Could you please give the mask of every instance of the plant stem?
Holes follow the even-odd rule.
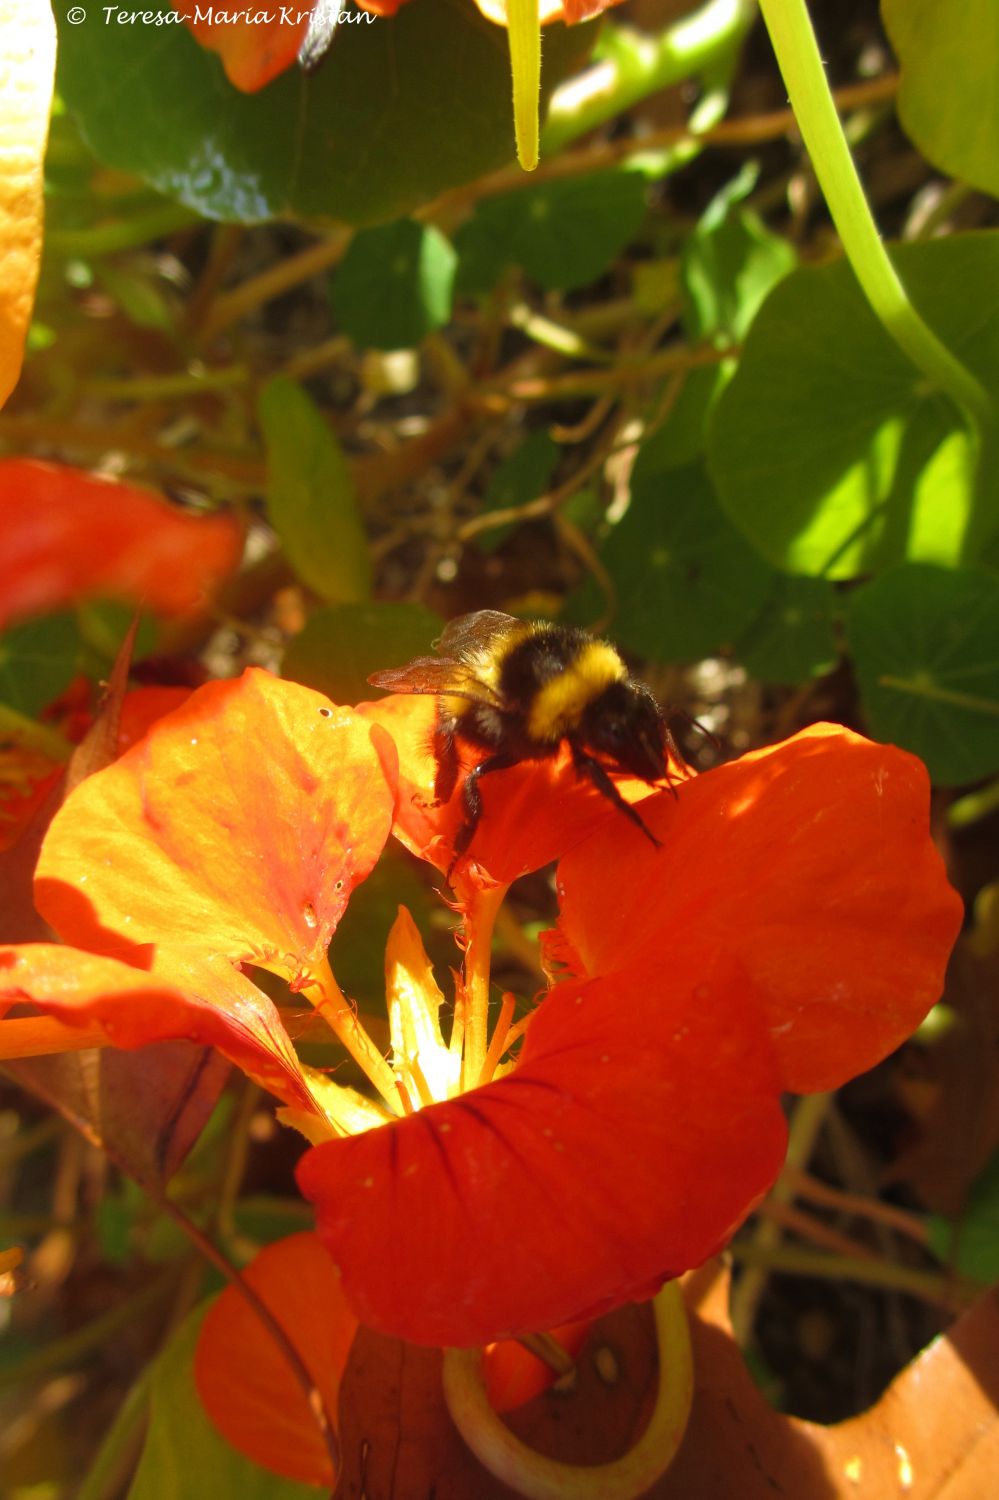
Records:
[[[846,255],[876,316],[896,343],[935,388],[944,392],[955,402],[980,440],[993,422],[993,406],[983,386],[930,329],[913,306],[878,234],[831,96],[805,0],[759,0],[761,8],[804,142]]]
[[[699,10],[677,21],[657,36],[644,35],[629,27],[607,24],[594,52],[595,66],[554,93],[542,135],[542,152],[548,158],[570,142],[601,125],[648,96],[697,75],[707,75],[713,83],[730,69],[737,48],[756,15],[756,0],[708,0]]]

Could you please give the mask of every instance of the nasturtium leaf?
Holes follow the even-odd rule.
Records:
[[[979,547],[999,523],[995,464],[984,464],[973,504],[971,452],[956,409],[928,385],[876,320],[846,262],[796,269],[773,290],[754,319],[737,372],[715,406],[709,424],[709,464],[723,508],[738,527],[775,566],[799,574],[845,579],[902,560],[953,563],[966,560],[972,532]],[[999,308],[993,292],[999,276],[999,234],[983,232],[894,247],[891,255],[918,309],[951,349],[991,391],[999,387]]]
[[[260,395],[260,414],[268,455],[267,512],[290,562],[300,579],[326,600],[355,601],[368,597],[372,566],[352,480],[340,446],[327,421],[300,386],[283,375],[270,380]]]
[[[633,470],[633,483],[637,484],[656,474],[692,463],[704,453],[706,444],[706,425],[711,406],[724,386],[734,361],[727,360],[722,364],[697,367],[685,373],[676,395],[670,391],[668,381],[659,392],[659,402],[665,402],[668,408],[664,417],[654,428],[649,438],[642,441]],[[649,415],[655,421],[655,403]]]
[[[948,785],[961,784],[999,771],[999,576],[983,569],[946,569],[924,564],[904,564],[890,570],[852,595],[847,618],[847,635],[859,681],[863,708],[874,736],[911,749],[925,761],[935,781]]]
[[[33,719],[66,688],[79,666],[81,643],[76,620],[71,612],[40,617],[12,627],[0,636],[0,701]]]
[[[761,609],[773,584],[773,570],[747,543],[721,512],[702,466],[692,465],[634,486],[626,516],[613,528],[600,556],[616,587],[617,603],[612,630],[618,643],[652,661],[693,661],[732,643]]]
[[[962,1274],[989,1285],[999,1279],[999,1154],[997,1152],[974,1183],[963,1211],[956,1220],[934,1214],[927,1221],[930,1247],[941,1260],[954,1266]]]
[[[506,509],[528,503],[545,492],[560,456],[560,449],[545,429],[537,429],[528,435],[512,453],[500,463],[490,478],[481,502],[482,512]],[[477,533],[476,540],[480,550],[489,553],[498,548],[510,533],[510,524]]]
[[[108,24],[100,6],[88,6],[85,21],[67,25],[67,0],[57,0],[59,28],[59,89],[89,145],[103,162],[132,172],[209,218],[253,222],[277,216],[331,217],[361,225],[399,217],[438,194],[509,162],[514,152],[506,29],[490,24],[468,0],[420,0],[391,17],[341,28],[323,66],[310,75],[292,68],[255,95],[242,94],[227,81],[219,58],[203,50],[182,25]],[[593,42],[595,26],[549,27],[545,39],[544,96],[585,56]]]
[[[471,295],[490,291],[507,265],[516,265],[547,290],[567,290],[591,283],[606,270],[638,231],[646,212],[646,182],[636,171],[618,169],[577,177],[558,179],[479,202],[472,217],[457,232],[454,243],[459,255],[458,287]]]
[[[753,676],[765,682],[796,685],[830,670],[838,658],[834,629],[837,611],[834,586],[825,580],[779,575],[761,612],[736,642],[734,648],[737,658]]]
[[[196,1491],[215,1500],[316,1500],[316,1488],[271,1474],[240,1454],[216,1432],[203,1409],[194,1384],[192,1362],[206,1309],[200,1307],[185,1321],[156,1362],[152,1372],[150,1420],[139,1464],[127,1500],[192,1500],[192,1476],[196,1476]]]
[[[897,105],[901,124],[925,157],[938,169],[995,196],[999,194],[999,85],[994,64],[999,51],[999,11],[991,0],[882,0],[882,17],[902,69]]]
[[[797,255],[791,243],[768,229],[755,211],[739,206],[740,200],[750,191],[759,172],[753,163],[716,196],[685,243],[681,264],[685,307],[684,320],[689,334],[696,340],[711,339],[723,345],[743,340],[765,295],[796,265]]]
[[[367,678],[377,670],[400,665],[416,656],[428,654],[433,640],[444,626],[440,617],[420,605],[409,603],[349,603],[318,610],[288,645],[281,668],[285,677],[321,692],[337,704],[351,704],[379,697],[379,693],[368,685]]]
[[[433,226],[419,224],[409,218],[358,232],[332,279],[332,300],[340,328],[361,348],[396,349],[414,347],[426,334],[445,325],[451,314],[452,292],[457,256],[449,241]]]

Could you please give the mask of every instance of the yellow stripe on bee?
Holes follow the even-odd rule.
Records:
[[[585,708],[612,684],[626,678],[626,669],[614,648],[604,642],[594,641],[586,644],[572,663],[538,690],[531,707],[528,719],[528,732],[533,739],[543,743],[552,743],[575,729]]]

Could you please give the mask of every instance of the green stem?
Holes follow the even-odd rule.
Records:
[[[517,154],[521,167],[526,171],[532,171],[537,167],[539,158],[539,130],[541,51],[539,0],[508,0],[507,23],[513,90],[513,108]]]
[[[756,0],[708,0],[700,9],[653,37],[630,28],[606,23],[594,53],[594,67],[554,93],[542,134],[542,149],[546,157],[651,95],[696,75],[705,75],[712,84],[731,69],[737,49],[756,14]]]
[[[170,202],[157,202],[131,217],[96,226],[51,231],[46,234],[45,253],[68,257],[87,258],[129,250],[202,222],[196,213],[182,205]]]
[[[805,0],[760,0],[760,5],[801,133],[844,251],[875,314],[898,345],[935,388],[948,394],[964,415],[980,441],[995,418],[987,391],[931,330],[912,305],[878,234],[831,96]]]

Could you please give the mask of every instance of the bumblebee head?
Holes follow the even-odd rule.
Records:
[[[668,779],[668,750],[673,742],[664,715],[652,692],[643,684],[626,677],[610,685],[588,705],[581,718],[580,737],[586,747],[619,767],[648,782]]]

